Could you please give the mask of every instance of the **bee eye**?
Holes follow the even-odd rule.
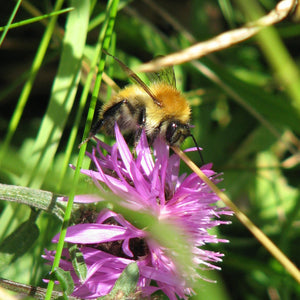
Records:
[[[178,133],[177,135],[176,133],[178,129],[178,124],[174,122],[171,122],[168,126],[166,132],[166,141],[170,143],[171,145],[175,143],[178,139],[179,137]]]
[[[190,132],[190,128],[188,124],[183,124],[177,121],[173,121],[169,123],[166,129],[166,141],[171,145],[179,145],[186,137],[191,135]]]

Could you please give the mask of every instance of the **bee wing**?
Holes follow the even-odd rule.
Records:
[[[104,53],[114,58],[127,75],[137,84],[142,88],[143,88],[146,93],[153,99],[154,103],[158,105],[158,106],[162,106],[160,102],[155,96],[146,84],[139,78],[137,74],[132,71],[132,70],[116,57],[103,50]]]
[[[147,75],[150,80],[153,81],[159,82],[163,82],[176,88],[176,81],[174,69],[171,65],[170,67],[168,67],[164,68],[157,72],[148,73]],[[160,56],[156,56],[156,58],[163,57],[161,54]]]

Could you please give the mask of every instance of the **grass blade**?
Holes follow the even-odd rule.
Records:
[[[5,139],[0,154],[0,164],[7,150],[12,138],[15,131],[18,126],[20,120],[23,113],[24,108],[26,104],[32,88],[34,81],[43,61],[44,57],[50,41],[52,34],[53,33],[58,16],[57,15],[52,17],[41,41],[31,68],[30,75],[23,88],[13,115],[11,119]],[[55,6],[54,11],[60,10],[63,4],[64,0],[58,0]]]
[[[4,31],[0,39],[0,48],[8,31],[11,27],[11,24],[17,12],[22,1],[23,0],[19,0],[15,6],[15,7],[12,13],[6,26],[4,27],[2,27]]]
[[[89,9],[88,5],[81,5],[79,1],[73,1],[74,10],[70,14],[68,20],[66,33],[64,39],[64,45],[61,59],[57,75],[53,85],[51,97],[47,111],[44,117],[34,146],[28,162],[28,168],[30,171],[25,174],[21,180],[21,184],[37,188],[41,186],[50,167],[57,149],[61,137],[69,114],[73,105],[78,86],[81,64],[81,60],[85,44],[89,14]]]
[[[92,80],[94,68],[100,56],[100,61],[98,69],[97,84],[96,82],[95,87],[100,87],[101,79],[104,68],[105,62],[105,58],[101,57],[101,48],[108,49],[112,33],[117,12],[117,9],[119,1],[117,0],[110,0],[107,5],[106,17],[106,21],[100,33],[98,46],[95,55],[91,70],[88,76],[86,84],[81,98],[81,103],[85,102],[88,95],[88,93]],[[77,185],[79,180],[80,170],[84,157],[86,147],[86,143],[80,148],[79,156],[77,161],[77,165],[74,176],[74,182],[72,190],[70,192],[69,198],[65,214],[63,225],[60,236],[57,246],[56,253],[53,263],[52,267],[52,271],[59,266],[60,259],[61,257],[68,225],[71,215],[72,208]],[[54,281],[50,280],[48,285],[45,299],[48,300],[51,298],[52,291],[54,286]],[[89,111],[88,121],[89,119],[89,115],[92,119],[92,114],[96,108],[91,105]],[[89,129],[88,124],[85,129],[85,132],[87,136]],[[94,88],[93,99],[94,97],[94,104],[97,102],[94,96],[96,88]]]

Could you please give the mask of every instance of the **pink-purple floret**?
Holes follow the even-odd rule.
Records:
[[[132,210],[147,212],[159,220],[165,220],[181,228],[185,238],[190,247],[195,270],[189,279],[179,271],[178,267],[169,255],[167,250],[155,242],[146,231],[137,228],[124,219],[121,215],[107,209],[101,210],[95,223],[79,224],[69,227],[65,241],[71,243],[79,244],[87,266],[88,273],[84,282],[80,282],[69,259],[68,251],[64,249],[64,254],[65,259],[61,260],[60,267],[71,272],[75,285],[74,296],[86,299],[91,299],[106,295],[110,292],[118,278],[127,265],[135,261],[138,266],[140,275],[137,288],[145,296],[149,296],[157,290],[162,290],[170,299],[185,298],[194,293],[188,284],[197,277],[196,270],[202,267],[216,269],[221,269],[215,263],[220,262],[223,254],[203,249],[204,245],[208,243],[229,242],[208,233],[208,229],[230,222],[220,220],[220,215],[232,215],[231,211],[226,208],[219,208],[214,204],[220,199],[210,189],[195,173],[179,176],[179,170],[180,158],[175,154],[169,155],[169,147],[164,141],[157,139],[153,145],[153,155],[150,149],[145,134],[142,135],[133,155],[117,126],[115,127],[116,143],[111,147],[99,140],[92,152],[87,154],[96,166],[96,170],[81,170],[82,173],[92,178],[103,194],[103,198],[96,195],[77,195],[74,200],[81,203],[89,203],[105,200],[105,192],[100,182],[105,184],[111,192],[123,200],[120,204]],[[89,246],[93,244],[99,244],[113,241],[123,241],[122,249],[127,258],[117,256]],[[146,255],[135,259],[128,242],[134,238],[144,239],[149,250]],[[216,173],[211,169],[212,164],[208,164],[201,167],[202,172],[216,184],[220,181]],[[45,259],[52,261],[55,253],[46,250]],[[104,223],[111,217],[116,221],[116,225]],[[58,235],[52,241],[58,242]],[[107,154],[103,154],[101,149],[105,150]]]

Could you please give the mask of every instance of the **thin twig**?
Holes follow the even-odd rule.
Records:
[[[209,40],[202,42],[196,44],[183,50],[174,53],[151,61],[138,67],[135,71],[140,72],[152,72],[171,65],[181,64],[199,58],[203,56],[229,47],[246,40],[258,33],[264,27],[273,25],[285,19],[294,9],[297,3],[297,0],[283,0],[277,4],[277,6],[270,13],[254,22],[247,24],[241,28],[228,31],[217,36]]]
[[[277,261],[281,263],[284,268],[292,275],[299,284],[300,282],[300,271],[276,245],[240,210],[229,198],[229,197],[218,188],[184,153],[184,152],[177,147],[171,147],[176,153],[190,168],[194,172],[198,175],[200,179],[208,185],[211,189],[224,203],[228,207],[234,212],[236,216],[240,221],[254,236],[274,257]]]

